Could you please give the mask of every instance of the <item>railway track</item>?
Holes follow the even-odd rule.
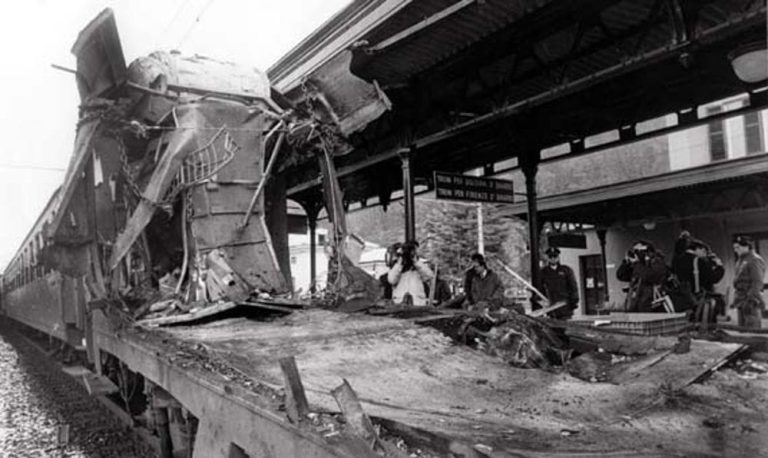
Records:
[[[31,336],[27,329],[5,318],[0,318],[0,458],[61,456],[66,457],[152,457],[156,455],[152,446],[146,442],[119,416],[119,412],[110,410],[97,397],[90,396],[81,384],[61,370],[61,365],[46,353],[41,341]]]

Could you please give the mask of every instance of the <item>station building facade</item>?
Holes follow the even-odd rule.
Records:
[[[738,235],[750,235],[755,239],[757,252],[768,257],[768,125],[768,109],[712,121],[696,127],[674,132],[655,139],[599,152],[597,159],[592,159],[591,177],[581,181],[598,184],[564,192],[540,192],[539,216],[545,223],[542,228],[544,238],[556,246],[566,233],[579,242],[571,247],[561,247],[561,261],[574,269],[580,288],[581,313],[595,313],[601,309],[623,309],[627,284],[616,280],[616,271],[627,251],[636,240],[647,240],[664,253],[670,264],[675,241],[683,230],[708,243],[725,264],[726,274],[716,288],[731,301],[735,261],[731,240]],[[719,101],[699,108],[699,117],[741,108],[747,103],[746,96]],[[546,163],[542,168],[540,187],[547,188],[549,179],[567,180],[568,175],[549,175]],[[662,124],[674,123],[674,115],[656,121]],[[585,157],[563,160],[573,162],[590,160]],[[611,177],[611,167],[620,169]],[[557,166],[568,168],[568,163]],[[519,204],[521,214],[525,207]]]

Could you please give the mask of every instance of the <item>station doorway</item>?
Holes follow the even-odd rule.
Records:
[[[581,278],[581,287],[583,294],[584,301],[583,308],[585,314],[597,314],[599,310],[606,301],[606,286],[604,280],[605,276],[604,267],[601,255],[584,255],[579,257]]]

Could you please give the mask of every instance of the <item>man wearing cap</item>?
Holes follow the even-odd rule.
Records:
[[[765,274],[766,264],[762,257],[755,253],[753,240],[746,236],[739,236],[734,240],[733,248],[737,258],[736,271],[734,281],[734,301],[732,307],[738,309],[738,325],[751,328],[761,328],[761,312],[765,307],[761,294]]]
[[[578,293],[578,289],[573,271],[570,267],[560,264],[560,250],[555,247],[550,247],[545,251],[546,259],[546,264],[541,270],[541,279],[543,292],[549,300],[551,305],[564,301],[566,305],[549,313],[549,316],[559,319],[568,319],[573,315],[573,311],[578,305],[579,298]]]

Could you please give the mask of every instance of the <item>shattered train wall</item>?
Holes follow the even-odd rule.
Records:
[[[210,100],[194,105],[190,111],[179,115],[179,126],[184,127],[195,127],[201,135],[197,140],[198,145],[205,145],[219,128],[233,126],[226,131],[238,149],[233,158],[206,184],[195,186],[191,192],[192,213],[191,228],[197,253],[204,255],[216,249],[223,251],[231,268],[241,276],[249,286],[271,292],[284,292],[289,290],[289,282],[281,271],[265,217],[264,194],[260,196],[247,226],[242,227],[241,223],[255,188],[263,178],[262,174],[264,159],[263,133],[266,127],[264,117],[252,115],[245,106],[234,103]],[[286,232],[280,237],[287,237]]]

